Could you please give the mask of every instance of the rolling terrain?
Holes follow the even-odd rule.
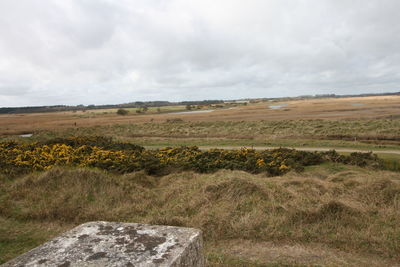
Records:
[[[400,96],[375,96],[368,97],[313,99],[279,102],[257,102],[234,106],[230,103],[223,107],[203,107],[198,114],[185,111],[184,106],[148,110],[144,113],[136,113],[134,109],[124,116],[116,114],[116,109],[48,113],[0,115],[0,132],[2,164],[0,174],[0,264],[86,221],[103,220],[196,227],[204,231],[206,259],[209,266],[399,266],[400,254]],[[289,150],[264,150],[279,147],[295,148],[303,151]],[[355,153],[361,151],[374,151],[378,156]],[[310,151],[327,151],[335,148],[338,153]]]

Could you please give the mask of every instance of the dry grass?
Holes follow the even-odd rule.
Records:
[[[396,266],[400,260],[400,173],[377,171],[335,164],[309,167],[303,174],[289,173],[284,176],[271,178],[238,171],[223,170],[212,174],[199,174],[191,172],[175,173],[161,177],[153,177],[141,172],[122,175],[114,175],[94,169],[55,169],[41,173],[34,173],[12,180],[0,176],[0,263],[9,259],[80,223],[96,220],[119,221],[196,227],[204,231],[209,266]],[[36,141],[61,136],[96,134],[116,137],[120,140],[158,145],[184,144],[209,145],[313,146],[379,148],[398,149],[400,122],[400,96],[354,98],[305,100],[286,102],[286,108],[273,110],[267,107],[281,103],[266,102],[201,114],[157,114],[120,116],[93,112],[85,115],[70,112],[62,113],[0,115],[0,134],[5,135],[35,132]],[[170,123],[174,118],[180,118],[184,122]],[[351,103],[366,103],[360,106],[352,106]]]
[[[292,138],[297,139],[301,137],[312,138],[348,140],[354,141],[354,137],[365,140],[369,139],[374,140],[400,141],[398,133],[400,128],[400,120],[380,119],[373,120],[331,120],[327,121],[317,120],[297,120],[241,122],[226,121],[210,122],[149,123],[141,124],[132,124],[116,125],[109,127],[105,126],[101,126],[70,129],[61,131],[52,131],[56,134],[61,135],[87,135],[94,132],[103,135],[117,136],[121,138],[131,138],[156,137],[184,139],[193,138],[200,138],[205,139],[209,138],[252,139],[260,139],[267,138],[271,139],[282,138]],[[45,136],[46,132],[42,134],[38,133],[38,137]]]
[[[119,176],[111,175],[101,171],[86,169],[56,169],[19,178],[13,181],[2,180],[3,191],[0,200],[0,214],[4,231],[15,231],[31,225],[62,225],[70,227],[87,221],[98,220],[121,221],[196,227],[204,231],[210,265],[221,266],[257,266],[267,263],[272,266],[283,264],[358,265],[380,263],[388,265],[400,260],[400,174],[391,172],[373,171],[340,165],[329,164],[325,166],[312,167],[302,174],[290,173],[282,177],[269,178],[238,171],[219,171],[213,174],[199,174],[191,172],[177,173],[155,178],[140,172]],[[22,250],[5,245],[6,253],[0,259],[4,261]],[[26,250],[40,243],[43,239],[25,244],[23,240],[18,243]],[[295,248],[298,255],[285,259]],[[283,256],[275,257],[273,251],[278,249]],[[50,227],[54,232],[60,232],[62,227]],[[0,230],[0,244],[5,242]],[[313,257],[320,252],[327,257]],[[257,249],[248,249],[254,245]]]
[[[350,119],[381,118],[385,117],[398,118],[400,115],[400,96],[381,96],[377,97],[358,97],[352,98],[300,100],[284,102],[287,106],[281,109],[269,109],[269,105],[275,105],[278,103],[268,102],[258,103],[232,109],[215,110],[215,112],[199,114],[154,114],[142,115],[132,114],[125,116],[119,116],[115,114],[111,114],[93,113],[85,117],[80,114],[68,112],[49,113],[0,115],[0,134],[18,134],[42,130],[64,129],[74,127],[75,123],[80,127],[86,127],[90,126],[123,124],[152,122],[157,123],[166,121],[178,117],[186,121],[196,122],[203,121],[207,122],[222,121],[257,121],[261,120],[272,121],[288,120],[311,119]],[[358,106],[352,106],[352,103],[363,103],[366,105]]]
[[[337,249],[329,247],[323,244],[313,243],[301,244],[297,243],[277,243],[265,241],[259,241],[241,240],[231,240],[220,242],[217,246],[210,245],[208,249],[210,252],[211,266],[303,266],[396,266],[396,261],[384,259],[380,257],[376,257],[366,254],[360,254],[352,252],[347,252]]]

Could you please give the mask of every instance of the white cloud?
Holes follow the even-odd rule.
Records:
[[[400,8],[400,2],[396,0],[347,1],[343,0],[251,0],[247,1],[235,0],[134,0],[107,1],[103,0],[68,0],[64,1],[48,0],[2,0],[0,6],[0,106],[68,104],[90,104],[119,103],[140,100],[230,99],[244,97],[269,97],[323,93],[347,94],[369,92],[399,91],[400,77],[400,20],[397,13]]]

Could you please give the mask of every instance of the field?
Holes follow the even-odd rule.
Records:
[[[207,122],[230,121],[242,122],[243,121],[273,121],[292,120],[327,119],[331,120],[338,119],[396,119],[400,117],[400,96],[378,96],[374,97],[363,97],[345,98],[297,100],[284,102],[273,102],[269,101],[256,103],[251,103],[247,105],[228,105],[227,108],[221,108],[209,113],[176,114],[166,113],[156,113],[149,111],[150,114],[139,114],[132,112],[125,116],[120,116],[110,110],[103,110],[80,112],[45,113],[39,114],[18,114],[0,115],[0,134],[4,135],[9,134],[18,134],[29,133],[33,131],[61,129],[74,127],[76,122],[78,127],[88,126],[125,124],[158,123],[173,119],[180,119],[186,122]],[[166,112],[174,112],[183,110],[182,106],[176,107],[166,107]],[[274,110],[269,107],[278,105],[288,105]],[[163,106],[160,110],[164,110]]]
[[[207,262],[209,266],[399,266],[400,252],[400,96],[369,97],[297,100],[277,102],[260,101],[243,105],[227,104],[223,107],[202,107],[213,112],[177,114],[185,110],[184,106],[153,108],[141,114],[132,109],[126,116],[116,115],[116,110],[96,110],[81,112],[0,115],[0,264],[83,222],[98,220],[118,221],[195,227],[204,230]],[[375,151],[378,157],[370,153],[353,153],[357,151]],[[32,137],[24,138],[17,135],[32,133]],[[337,149],[339,153],[328,150]]]

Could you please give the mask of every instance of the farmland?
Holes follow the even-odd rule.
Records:
[[[117,109],[49,113],[0,115],[0,264],[83,222],[98,220],[118,221],[195,227],[204,230],[207,263],[211,266],[384,266],[393,266],[400,261],[400,178],[399,165],[400,137],[400,96],[395,96],[274,101],[253,101],[247,105],[230,103],[220,107],[201,107],[202,113],[188,113],[184,106],[150,108],[145,112],[139,113],[132,109],[125,115],[116,115]],[[378,157],[370,153],[352,153],[353,150],[378,151]],[[34,134],[25,139],[19,134]],[[339,154],[329,149],[343,150]]]

